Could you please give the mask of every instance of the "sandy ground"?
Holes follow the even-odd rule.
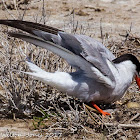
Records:
[[[140,25],[139,27],[140,19],[140,1],[138,0],[50,0],[45,2],[45,11],[44,13],[46,18],[42,20],[41,22],[45,21],[47,25],[50,25],[68,31],[66,32],[71,32],[70,28],[71,29],[78,24],[78,27],[82,27],[80,28],[76,29],[78,33],[83,33],[91,36],[101,41],[101,27],[102,25],[103,36],[107,36],[108,40],[121,40],[120,34],[124,34],[131,29],[132,33],[140,37]],[[6,140],[17,139],[53,139],[51,137],[44,133],[41,136],[41,133],[34,130],[33,131],[32,120],[16,120],[0,119],[0,139]],[[21,3],[19,7],[13,4],[14,0],[10,3],[6,2],[6,7],[12,4],[14,8],[6,10],[2,2],[0,2],[0,19],[20,19],[24,13],[24,20],[37,21],[39,22],[42,14],[41,9],[42,11],[42,7],[43,1],[32,0],[28,6],[27,10],[24,12],[26,5]],[[97,134],[99,135],[96,139],[106,139],[101,134]],[[63,138],[56,137],[52,137],[56,139],[61,139]],[[139,134],[137,129],[136,133]],[[17,11],[16,8],[20,8]],[[137,48],[138,52],[140,48]],[[18,136],[21,134],[23,136]],[[37,132],[37,136],[35,136],[36,134]],[[8,136],[13,135],[10,137]]]
[[[45,18],[46,24],[48,24],[54,26],[58,27],[56,28],[64,29],[64,25],[67,31],[68,30],[70,25],[71,20],[72,20],[70,15],[72,14],[73,9],[75,10],[75,14],[74,19],[76,23],[77,21],[80,27],[81,24],[84,28],[85,27],[89,26],[90,30],[88,30],[88,34],[92,35],[95,38],[99,38],[100,34],[100,21],[102,18],[102,25],[104,33],[108,33],[111,37],[117,35],[117,37],[119,33],[124,33],[124,31],[129,30],[132,23],[132,29],[133,33],[135,33],[139,34],[139,24],[140,20],[139,18],[140,2],[136,0],[104,0],[95,1],[91,0],[77,0],[79,1],[71,0],[48,0],[50,1],[45,1],[45,10],[46,20]],[[32,0],[25,13],[24,20],[30,20],[32,21],[36,19],[39,21],[41,12],[40,13],[42,6],[42,2],[37,2],[36,0]],[[0,17],[3,18],[7,18],[7,17],[12,19],[13,17],[17,19],[17,18],[21,18],[24,12],[23,10],[19,10],[18,12],[15,10],[9,10],[9,14],[10,12],[14,15],[13,16],[9,15],[7,11],[5,10],[1,10]],[[25,9],[25,6],[23,4],[22,9]],[[34,12],[38,10],[38,13]]]

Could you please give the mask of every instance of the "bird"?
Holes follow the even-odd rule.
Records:
[[[63,92],[65,92],[69,95],[77,98],[84,102],[90,102],[103,116],[110,115],[110,113],[104,111],[96,105],[99,103],[112,103],[122,98],[128,88],[131,84],[135,77],[138,87],[140,88],[140,63],[138,59],[134,55],[130,54],[124,54],[116,58],[110,50],[98,41],[88,36],[80,34],[71,34],[59,29],[49,26],[37,23],[27,21],[17,20],[5,20],[1,19],[0,24],[10,26],[21,30],[26,32],[9,32],[8,34],[13,37],[18,38],[40,47],[48,50],[58,55],[66,60],[68,64],[75,68],[76,72],[61,72],[57,71],[52,73],[53,72],[48,72],[40,68],[36,65],[29,61],[26,61],[28,65],[31,72],[24,72],[30,75],[34,77],[34,78],[54,87]]]

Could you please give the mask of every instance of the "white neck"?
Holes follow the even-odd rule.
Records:
[[[134,64],[129,60],[125,61],[124,61],[118,64],[115,64],[117,70],[119,75],[123,78],[126,78],[123,80],[128,79],[133,79],[134,76],[136,72],[136,65]]]
[[[133,78],[136,72],[136,65],[134,64],[129,60],[127,61],[125,61],[118,64],[115,64],[116,68],[116,71],[114,71],[115,73],[114,72],[116,83],[116,94],[120,93],[119,94],[121,98],[124,94],[124,93],[128,88],[131,84],[133,80]]]
[[[112,71],[113,74],[116,81],[116,85],[118,89],[119,87],[119,86],[124,88],[128,88],[132,82],[134,76],[136,72],[136,65],[134,64],[129,60],[125,61],[123,61],[123,62],[113,65],[110,63],[108,63],[109,66],[111,71]]]
[[[114,88],[113,95],[115,96],[115,100],[117,100],[121,98],[124,94],[125,92],[131,84],[134,76],[135,76],[136,70],[136,65],[134,64],[129,60],[125,61],[124,61],[120,63],[112,65],[112,63],[108,63],[109,66],[114,76],[116,83],[115,90]]]

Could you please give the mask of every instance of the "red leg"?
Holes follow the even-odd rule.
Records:
[[[101,109],[92,101],[93,102],[91,102],[94,107],[102,114],[105,116],[107,115],[111,115],[109,114],[111,113],[105,112]]]

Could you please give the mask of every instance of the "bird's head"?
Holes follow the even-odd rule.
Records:
[[[139,61],[134,55],[130,54],[126,54],[122,55],[119,57],[113,60],[114,63],[118,64],[122,62],[129,61],[133,62],[131,64],[133,65],[130,65],[130,68],[134,66],[135,67],[134,74],[135,79],[138,86],[140,89],[140,62]]]

